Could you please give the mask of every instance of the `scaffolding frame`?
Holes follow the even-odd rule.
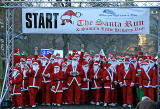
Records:
[[[113,1],[107,0],[102,2],[100,1],[94,1],[90,2],[80,1],[57,1],[47,0],[49,1],[35,0],[22,0],[18,1],[10,0],[2,0],[2,6],[0,6],[0,8],[5,8],[6,14],[6,70],[3,82],[2,91],[1,89],[0,104],[1,104],[8,92],[9,88],[8,84],[9,80],[9,74],[11,69],[12,72],[13,68],[13,64],[14,44],[14,38],[17,36],[13,36],[14,32],[14,26],[15,28],[14,22],[15,14],[15,10],[18,8],[22,9],[23,8],[46,8],[65,7],[72,7],[76,8],[77,7],[87,8],[97,7],[116,8],[158,8],[158,37],[157,35],[158,41],[158,53],[157,51],[158,59],[159,61],[160,57],[160,1],[150,0],[152,1],[127,1],[129,0],[121,1]],[[159,65],[158,66],[157,76],[158,84],[158,92],[157,90],[158,101],[160,98],[160,90]],[[12,57],[12,66],[10,69],[10,64],[9,66],[10,61],[10,57]]]

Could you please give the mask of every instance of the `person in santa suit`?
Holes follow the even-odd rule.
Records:
[[[88,99],[89,85],[89,76],[90,70],[89,63],[87,61],[83,61],[82,65],[83,71],[82,81],[81,90],[81,95],[80,102],[84,104],[84,103],[88,103]]]
[[[71,104],[79,104],[80,102],[80,92],[81,82],[81,78],[83,74],[82,75],[83,71],[82,73],[82,67],[80,63],[79,65],[78,59],[75,57],[72,58],[72,62],[68,67],[66,72],[67,74],[67,78],[68,92],[69,96],[68,97],[68,103]]]
[[[148,62],[146,61],[145,60],[142,64],[141,71],[139,79],[139,88],[143,88],[144,92],[144,96],[148,96],[150,99],[154,101],[154,89],[156,88],[156,84],[157,80],[156,74],[153,68],[151,67],[150,66]]]
[[[12,75],[10,79],[9,84],[11,88],[12,103],[13,108],[11,109],[18,108],[22,108],[23,103],[21,102],[23,101],[22,98],[22,94],[21,90],[22,84],[22,74],[20,68],[21,67],[14,67]]]
[[[130,64],[130,63],[129,59],[125,59],[123,66],[121,69],[121,71],[118,76],[119,83],[122,88],[123,96],[123,107],[127,107],[127,105],[130,109],[132,107],[133,101],[133,87],[135,84],[136,75],[135,70],[133,64]]]
[[[117,82],[116,73],[114,73],[114,72],[110,67],[106,69],[105,69],[102,75],[102,80],[104,81],[105,95],[104,102],[104,106],[108,106],[106,105],[110,104],[110,106],[116,106],[115,101],[115,85],[117,85]]]
[[[58,62],[61,66],[61,64],[63,61],[63,59],[61,58],[59,53],[56,54],[55,62]]]
[[[32,63],[32,59],[31,56],[28,56],[26,62],[28,65],[29,63],[29,67],[30,67]]]
[[[20,55],[19,50],[18,48],[14,48],[14,55],[11,56],[10,57],[10,66],[12,66],[12,56],[13,56],[14,62],[13,60],[14,64],[13,62],[13,67],[17,66],[15,65],[21,62],[20,61],[20,60],[22,56]]]
[[[68,65],[67,67],[67,62],[63,62],[61,66],[61,67],[63,74],[63,89],[62,87],[63,91],[63,102],[64,104],[68,104],[68,93],[67,80],[67,76],[66,72]]]
[[[92,99],[91,104],[95,104],[96,102],[96,105],[100,105],[100,99],[101,101],[100,96],[101,98],[100,94],[101,95],[102,81],[101,82],[103,70],[100,68],[100,65],[98,61],[95,61],[93,65],[93,69],[92,67],[90,74],[91,86],[92,96],[91,101]]]
[[[89,52],[86,52],[84,57],[84,61],[85,59],[89,64],[90,69],[92,66],[92,57],[91,57]]]
[[[29,71],[30,67],[29,68],[29,64],[24,64],[24,69],[22,71],[23,78],[22,83],[22,89],[21,87],[22,91],[22,96],[23,102],[23,106],[29,106],[29,91],[28,87],[29,77],[27,75]]]
[[[26,63],[25,58],[21,58],[20,61],[20,66],[22,72],[24,69],[24,67]]]
[[[39,65],[38,60],[37,62],[36,60],[32,62],[32,65],[30,69],[28,74],[29,78],[29,92],[30,102],[30,106],[35,107],[36,107],[35,101],[36,103],[36,97],[39,89],[41,85],[42,77],[41,71],[42,72]]]
[[[53,104],[59,106],[61,106],[62,102],[62,97],[63,89],[62,91],[63,85],[63,73],[60,67],[60,64],[57,62],[56,61],[53,65],[53,69],[54,69],[52,73],[52,79],[50,80],[52,80],[51,84],[52,88],[51,86],[51,91],[54,92],[54,96],[52,97],[54,97]]]
[[[49,60],[44,54],[41,58],[41,66],[42,64],[41,68],[42,82],[41,88],[42,94],[42,105],[50,105],[51,101],[50,94],[51,83],[50,85],[51,81],[50,76],[51,72],[52,62],[51,64]]]

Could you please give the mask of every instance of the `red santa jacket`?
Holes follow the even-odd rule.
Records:
[[[99,67],[100,68],[96,71],[95,72],[93,68],[92,68],[90,73],[91,85],[91,89],[98,89],[102,88],[102,79],[101,81],[102,77],[103,70]]]
[[[65,68],[62,67],[61,70],[62,68],[63,76],[63,88],[61,89],[65,90],[68,89],[67,86],[67,74],[66,73],[67,67]]]
[[[78,64],[75,70],[75,71],[74,73],[73,68],[71,64],[70,64],[67,69],[66,74],[67,72],[67,85],[69,86],[75,81],[79,87],[81,84],[81,79],[82,75],[83,71],[82,73],[82,68],[81,64]]]
[[[53,65],[50,61],[43,69],[42,72],[42,76],[43,78],[42,82],[46,83],[51,82],[51,73],[54,69]],[[49,74],[49,76],[44,76],[45,74],[46,75]],[[44,74],[44,75],[43,75],[43,74]]]
[[[22,84],[22,91],[28,91],[29,79],[28,75],[29,71],[29,68],[28,70],[23,70],[22,73],[23,77]]]
[[[11,93],[12,97],[14,95],[20,95],[21,94],[22,80],[22,73],[20,72],[21,73],[17,73],[16,76],[10,78],[9,84],[11,87]]]
[[[60,70],[61,71],[55,74],[53,70],[53,73],[52,71],[51,82],[52,80],[51,85],[52,86],[51,91],[53,91],[55,93],[59,92],[63,92],[62,87],[63,89],[63,72]]]
[[[115,88],[115,82],[117,82],[116,78],[116,74],[110,69],[107,69],[103,72],[102,77],[102,78],[104,82],[104,88],[108,88],[113,89]]]
[[[90,77],[89,79],[90,70],[89,68],[87,72],[86,73],[83,69],[82,81],[81,90],[89,90],[89,81]]]
[[[40,88],[42,79],[41,69],[39,67],[39,69],[36,73],[33,69],[32,67],[27,75],[29,75],[29,87],[38,88]]]
[[[146,72],[145,72],[143,68],[141,68],[141,73],[139,79],[139,86],[149,87],[154,86],[156,86],[157,81],[157,77],[155,71],[154,72],[153,68],[148,68]]]
[[[129,86],[132,84],[130,83],[135,83],[136,79],[136,75],[134,67],[132,64],[129,64],[129,66],[127,70],[125,72],[125,68],[123,63],[123,67],[122,65],[119,73],[118,76],[119,83],[120,82],[125,86]]]

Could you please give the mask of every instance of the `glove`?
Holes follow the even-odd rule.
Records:
[[[122,84],[122,82],[119,83],[120,87],[124,86]]]
[[[134,85],[134,83],[131,83],[130,87],[133,87]]]
[[[139,86],[140,89],[142,89],[142,86]]]
[[[152,88],[156,88],[156,86],[152,86]]]
[[[116,81],[114,81],[114,84],[117,85],[119,83]]]

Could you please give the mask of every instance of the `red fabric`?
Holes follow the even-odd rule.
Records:
[[[24,91],[22,92],[22,96],[23,106],[24,106],[28,105],[29,107],[29,92],[28,91]]]
[[[105,88],[105,92],[104,103],[117,103],[115,100],[115,90],[111,90],[110,88]]]
[[[154,72],[153,68],[150,69],[148,73],[148,75],[149,76],[147,76],[147,72],[146,74],[144,70],[143,69],[143,68],[141,68],[141,74],[139,78],[139,86],[146,86],[151,85],[152,86],[156,86],[157,81],[157,77],[155,71]],[[149,78],[147,77],[150,76],[149,77]]]
[[[22,101],[23,103],[22,96],[23,95],[16,95],[12,96],[12,106],[15,107],[23,106],[23,105]]]
[[[128,72],[125,72],[124,65],[124,63],[120,70],[118,77],[119,81],[123,83],[124,84],[125,82],[128,87],[129,85],[130,87],[131,83],[135,83],[136,81],[136,74],[135,70],[132,63],[131,65],[130,63],[130,67]]]
[[[81,90],[80,102],[85,103],[89,102],[88,101],[88,90]]]
[[[144,87],[143,90],[144,88],[144,96],[148,96],[150,99],[154,101],[154,89],[150,87],[148,88]]]
[[[101,93],[101,89],[94,89],[96,90],[92,90],[92,96],[91,101],[98,102],[102,101],[101,100],[101,95],[100,97]]]
[[[31,106],[35,105],[36,101],[36,97],[38,92],[38,90],[39,89],[35,88],[30,87],[29,90],[29,94],[30,100],[29,98],[30,102],[30,106]]]
[[[71,84],[72,85],[68,87],[68,102],[69,104],[73,104],[74,101],[76,103],[74,104],[79,104],[80,100],[80,86],[77,85],[76,81],[75,81]]]
[[[55,93],[55,97],[54,95],[55,99],[55,103],[58,104],[62,104],[62,92],[59,92]]]
[[[128,86],[127,87],[125,86],[122,87],[123,93],[123,104],[133,104],[133,88]]]
[[[42,88],[41,86],[42,94],[42,103],[46,104],[50,104],[51,102],[51,89],[50,91],[51,87],[51,84],[49,83],[42,83]]]

